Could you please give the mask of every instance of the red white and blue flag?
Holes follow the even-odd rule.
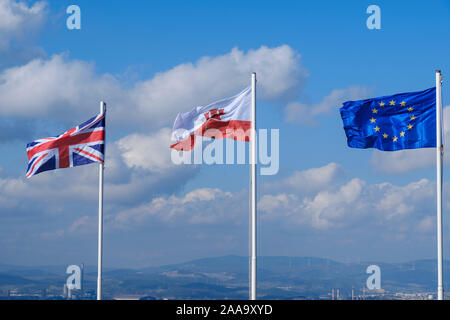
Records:
[[[176,142],[169,147],[181,151],[189,151],[193,149],[195,142],[195,137],[200,136],[218,139],[230,138],[239,141],[250,141],[251,117],[251,87],[248,87],[235,96],[217,101],[206,106],[200,106],[195,108],[188,112],[178,114],[175,120],[172,133],[172,139]]]
[[[61,168],[66,168],[78,166],[96,162],[104,162],[105,120],[105,114],[101,113],[96,116],[74,128],[73,128],[58,136],[40,139],[27,144],[28,167],[26,177],[29,178],[34,175],[46,171]]]

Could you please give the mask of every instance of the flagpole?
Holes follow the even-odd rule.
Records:
[[[442,109],[441,88],[442,76],[440,70],[436,70],[436,129],[437,127],[436,136],[436,145],[437,167],[437,240],[438,262],[438,300],[443,300],[443,251],[442,212],[442,160],[443,156],[442,133]]]
[[[252,90],[252,99],[251,122],[251,137],[250,141],[251,145],[250,164],[250,171],[251,178],[250,185],[251,189],[250,196],[250,221],[251,225],[250,229],[251,233],[250,240],[251,255],[250,266],[250,300],[256,300],[256,274],[257,270],[256,265],[256,163],[257,159],[256,148],[256,73],[253,71],[251,80]]]
[[[104,162],[100,162],[99,167],[99,196],[98,219],[98,267],[97,290],[97,300],[102,300],[102,264],[103,242],[103,182]],[[106,103],[102,101],[100,103],[100,113],[105,113],[106,109]]]

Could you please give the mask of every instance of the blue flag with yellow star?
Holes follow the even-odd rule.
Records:
[[[426,90],[417,92],[405,93],[357,101],[349,101],[344,103],[340,111],[347,139],[348,146],[354,148],[376,148],[383,151],[393,151],[405,149],[412,149],[432,147],[436,147],[436,88],[431,88]]]

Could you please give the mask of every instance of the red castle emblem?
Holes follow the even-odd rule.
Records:
[[[224,114],[224,109],[213,109],[205,113],[204,114],[206,120],[213,119],[220,120],[222,115]]]

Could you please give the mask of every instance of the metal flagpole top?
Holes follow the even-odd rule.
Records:
[[[441,83],[443,79],[443,76],[441,70],[437,69],[436,70],[436,74],[439,74],[440,78]]]
[[[106,110],[106,102],[102,101],[100,101],[100,110],[103,114]]]

